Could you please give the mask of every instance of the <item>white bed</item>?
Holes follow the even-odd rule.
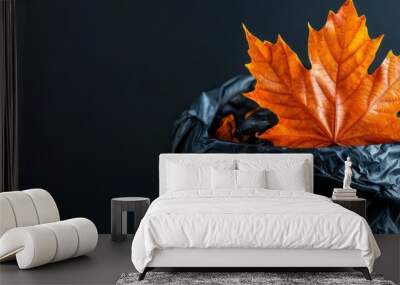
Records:
[[[160,181],[160,197],[153,202],[141,223],[132,243],[132,262],[143,278],[147,270],[157,267],[304,267],[351,267],[361,269],[366,277],[370,278],[369,273],[372,269],[374,260],[381,255],[367,222],[360,216],[331,202],[328,198],[313,194],[313,158],[311,154],[162,154],[159,161]],[[216,190],[200,185],[196,189],[171,189],[171,180],[198,179],[201,184],[209,178],[201,174],[194,178],[189,178],[184,169],[177,175],[171,172],[168,168],[177,164],[194,165],[218,167],[222,164],[228,164],[230,168],[255,172],[259,167],[268,169],[267,189],[251,188]],[[177,188],[184,186],[178,183]]]

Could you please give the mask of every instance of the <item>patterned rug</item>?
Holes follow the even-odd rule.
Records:
[[[245,285],[249,284],[286,285],[310,284],[339,285],[356,285],[360,284],[377,285],[396,285],[392,281],[384,280],[382,276],[372,274],[373,280],[371,281],[366,280],[361,273],[357,272],[267,272],[148,272],[144,280],[138,282],[138,273],[134,273],[122,274],[116,284],[119,285],[138,285],[155,284],[160,285],[167,284],[174,285],[197,284],[228,285]]]

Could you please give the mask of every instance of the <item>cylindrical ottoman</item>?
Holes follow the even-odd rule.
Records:
[[[127,233],[127,212],[134,212],[134,234],[139,226],[141,220],[145,214],[150,204],[150,199],[142,197],[121,197],[119,198],[113,198],[111,201],[111,235],[113,241],[122,241],[126,239]]]

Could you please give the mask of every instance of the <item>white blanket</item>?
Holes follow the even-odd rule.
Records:
[[[218,196],[192,191],[173,192],[162,196],[154,201],[141,222],[132,244],[132,261],[136,269],[141,273],[151,260],[155,249],[176,248],[271,248],[278,249],[282,248],[299,249],[359,249],[367,267],[372,271],[374,260],[379,257],[380,252],[372,233],[365,219],[354,213],[332,202],[328,198],[305,192],[249,189],[231,192],[221,192]]]

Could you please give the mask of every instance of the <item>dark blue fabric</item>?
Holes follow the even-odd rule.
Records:
[[[175,123],[173,131],[172,151],[184,153],[284,153],[305,152],[314,154],[314,171],[315,175],[314,188],[315,193],[327,196],[331,196],[333,188],[341,186],[344,172],[344,161],[348,155],[352,158],[354,171],[352,187],[357,188],[359,196],[367,199],[367,219],[374,233],[400,233],[400,143],[394,144],[371,145],[360,147],[332,147],[313,149],[300,149],[278,148],[267,142],[255,139],[251,140],[246,136],[247,141],[238,143],[223,141],[212,138],[209,134],[215,130],[220,119],[229,113],[234,114],[239,129],[246,129],[247,134],[271,127],[276,123],[275,118],[270,111],[260,108],[253,102],[245,98],[242,93],[251,90],[255,84],[253,76],[242,75],[229,80],[219,88],[204,93],[192,104],[188,110],[184,111]],[[257,116],[244,120],[244,113],[255,108],[264,119],[257,121]]]

